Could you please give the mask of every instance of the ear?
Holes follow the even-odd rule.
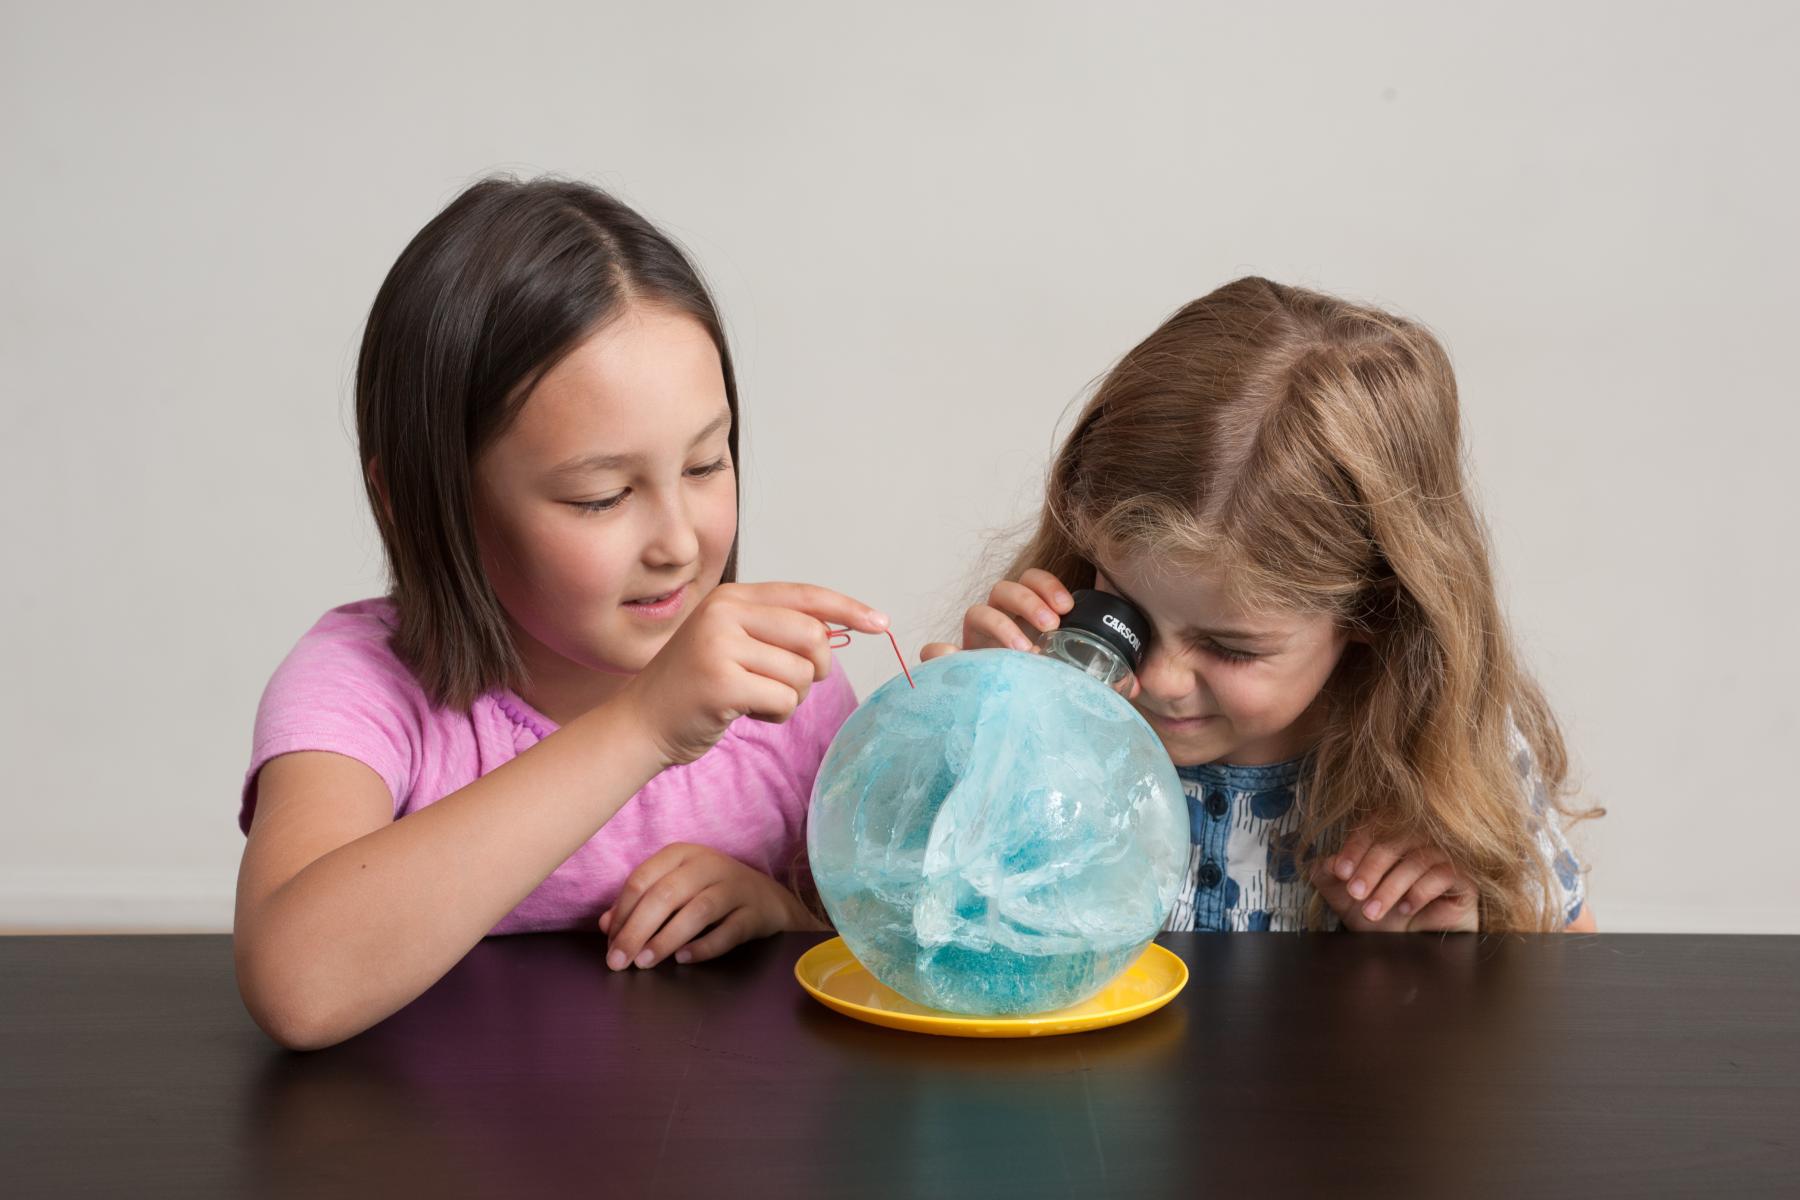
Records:
[[[370,458],[366,468],[366,474],[368,485],[372,493],[376,496],[389,525],[394,524],[394,516],[391,501],[381,472],[379,456]]]

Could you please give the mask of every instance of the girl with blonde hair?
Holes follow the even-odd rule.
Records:
[[[1423,327],[1385,312],[1258,278],[1239,279],[1187,305],[1126,355],[1096,389],[1055,456],[1037,528],[986,601],[966,613],[962,647],[1028,647],[1071,606],[1070,588],[1100,587],[1142,608],[1154,628],[1133,701],[1168,749],[1188,791],[1193,841],[1190,870],[1168,928],[1248,930],[1330,926],[1386,931],[1594,929],[1580,867],[1565,839],[1567,755],[1555,716],[1516,654],[1495,590],[1487,539],[1467,484],[1456,382],[1443,347]],[[955,649],[942,642],[925,648],[925,658]]]

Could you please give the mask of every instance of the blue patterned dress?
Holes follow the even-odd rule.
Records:
[[[1188,873],[1164,929],[1171,931],[1233,931],[1300,930],[1306,928],[1306,915],[1314,890],[1297,869],[1300,817],[1295,801],[1297,785],[1308,760],[1304,757],[1268,766],[1236,766],[1215,763],[1177,768],[1187,797],[1192,843]],[[1546,790],[1524,738],[1514,729],[1512,740],[1522,799],[1532,807],[1538,850],[1549,864],[1565,925],[1578,917],[1586,900],[1583,871],[1548,803]]]

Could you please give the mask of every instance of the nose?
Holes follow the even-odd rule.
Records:
[[[1142,695],[1162,704],[1169,705],[1183,699],[1195,690],[1196,682],[1193,673],[1177,660],[1179,656],[1169,653],[1165,648],[1163,639],[1157,638],[1152,641],[1137,673]]]
[[[693,563],[699,555],[700,547],[696,528],[684,496],[677,489],[653,509],[653,520],[642,555],[645,565],[658,568],[681,568]]]

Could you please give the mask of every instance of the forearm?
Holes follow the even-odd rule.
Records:
[[[579,718],[529,751],[448,797],[323,855],[257,902],[240,902],[236,941],[240,985],[252,1014],[283,1043],[299,1047],[330,1044],[370,1026],[417,997],[589,838],[661,768],[657,751],[621,707],[604,706]]]

